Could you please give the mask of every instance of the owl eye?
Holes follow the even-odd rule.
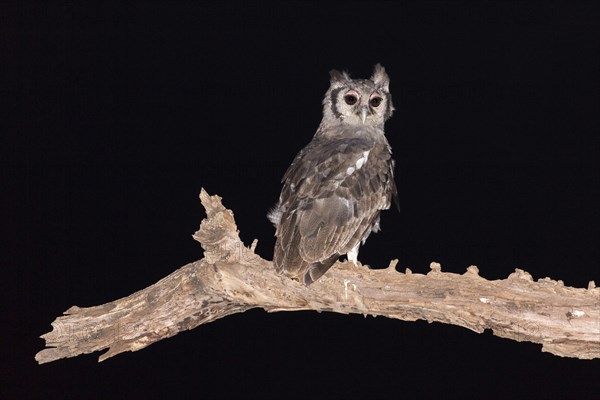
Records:
[[[382,98],[380,97],[374,97],[370,99],[370,105],[373,107],[377,107],[381,104]]]
[[[348,94],[344,96],[344,101],[345,99],[346,104],[351,105],[357,104],[356,103],[358,99],[356,95],[352,94]]]

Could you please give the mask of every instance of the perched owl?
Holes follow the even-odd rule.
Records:
[[[389,145],[384,134],[384,123],[392,114],[393,108],[389,91],[389,78],[382,66],[377,64],[370,80],[351,79],[347,73],[334,70],[330,72],[330,86],[323,101],[323,118],[311,142],[299,152],[283,177],[283,185],[278,204],[269,212],[268,217],[275,226],[277,239],[274,251],[274,264],[277,271],[308,285],[317,280],[343,255],[356,264],[359,245],[365,242],[370,233],[379,231],[379,211],[390,208],[391,198],[396,196],[396,188],[393,175],[394,163]]]

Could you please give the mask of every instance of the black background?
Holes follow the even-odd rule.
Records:
[[[150,285],[186,263],[202,258],[202,249],[191,237],[204,215],[197,197],[201,187],[224,198],[224,204],[233,210],[245,244],[257,238],[259,255],[271,259],[274,230],[264,215],[278,198],[281,177],[294,156],[311,138],[321,118],[321,103],[331,68],[346,69],[355,77],[368,77],[377,61],[386,66],[397,111],[385,128],[394,151],[402,212],[388,211],[382,215],[382,232],[371,237],[359,256],[362,262],[384,268],[392,258],[399,258],[399,268],[426,274],[430,261],[441,262],[443,270],[461,273],[473,263],[487,279],[504,279],[518,266],[538,278],[562,279],[568,286],[585,287],[591,279],[600,284],[600,260],[599,7],[593,2],[558,3],[432,2],[388,3],[187,3],[166,2],[24,3],[4,8],[0,23],[4,104],[1,140],[3,319],[1,398],[249,398],[340,398],[517,397],[593,398],[600,393],[600,362],[559,358],[540,351],[540,345],[515,342],[451,326],[312,312],[266,314],[261,309],[231,316],[132,353],[122,354],[98,365],[97,353],[37,366],[33,358],[54,318],[72,305],[91,306],[114,300]]]

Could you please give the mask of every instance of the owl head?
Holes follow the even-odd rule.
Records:
[[[330,71],[330,86],[323,101],[323,124],[338,124],[382,126],[387,119],[392,115],[394,109],[389,91],[389,78],[384,68],[380,64],[376,64],[371,79],[351,79],[348,73],[335,70]]]

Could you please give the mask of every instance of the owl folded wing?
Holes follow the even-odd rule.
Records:
[[[360,243],[373,229],[378,230],[379,210],[389,208],[391,195],[395,187],[391,170],[391,155],[387,146],[361,138],[340,140],[315,140],[298,155],[284,176],[284,185],[280,202],[281,218],[277,231],[278,243],[274,257],[283,263],[278,266],[290,275],[302,276],[317,265],[323,274],[340,255],[346,254]],[[314,143],[315,149],[308,148]],[[319,263],[330,264],[320,266]]]

